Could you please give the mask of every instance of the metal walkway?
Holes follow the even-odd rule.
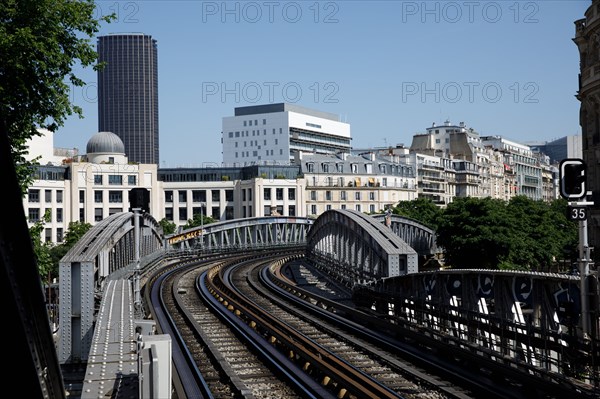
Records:
[[[133,298],[130,280],[120,279],[121,280],[110,281],[105,288],[97,318],[82,391],[82,398],[138,398],[138,389],[137,343],[134,320]]]

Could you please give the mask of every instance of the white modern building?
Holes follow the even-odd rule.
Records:
[[[236,165],[275,164],[286,165],[292,162],[297,151],[305,151],[323,154],[334,154],[340,152],[350,152],[351,142],[350,125],[341,121],[338,115],[310,109],[287,103],[272,104],[241,107],[235,108],[235,116],[223,117],[222,128],[223,163],[227,165]]]

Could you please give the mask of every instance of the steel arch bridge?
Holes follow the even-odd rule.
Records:
[[[369,286],[356,286],[353,294],[355,302],[362,306],[376,311],[383,317],[394,320],[394,325],[403,326],[427,336],[442,350],[451,343],[452,351],[479,352],[479,356],[487,359],[490,365],[507,365],[511,369],[527,373],[537,370],[560,374],[567,370],[590,374],[597,384],[600,378],[598,360],[600,356],[600,346],[597,338],[600,331],[600,321],[598,317],[600,285],[596,276],[588,278],[585,284],[589,285],[590,296],[582,297],[580,276],[550,273],[515,271],[457,269],[413,274],[383,280]],[[585,338],[583,318],[588,320],[592,339]],[[590,300],[588,307],[582,305],[583,300]]]
[[[435,231],[413,219],[393,214],[388,215],[384,214],[372,215],[372,217],[389,227],[393,232],[399,236],[421,256],[428,256],[436,254],[438,251]]]
[[[95,299],[109,275],[118,275],[126,269],[131,269],[136,262],[135,243],[135,220],[133,212],[124,212],[111,215],[94,226],[77,242],[59,262],[60,322],[59,359],[60,363],[74,363],[87,360],[92,339],[95,315]],[[139,215],[140,237],[140,258],[155,257],[163,252],[162,229],[151,215],[143,213]]]
[[[304,245],[310,227],[314,221],[313,219],[297,217],[268,216],[251,218],[228,220],[186,230],[166,237],[167,243],[172,247],[201,249],[210,251],[219,250],[225,250],[229,248],[254,248],[264,246],[287,245]]]
[[[398,236],[393,233],[375,219],[362,213],[351,210],[329,210],[319,216],[309,232],[307,239],[306,258],[316,266],[323,269],[348,286],[400,275],[418,272],[418,257],[416,251]]]

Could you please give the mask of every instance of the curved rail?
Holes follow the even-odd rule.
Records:
[[[398,398],[397,394],[390,389],[336,356],[310,339],[271,315],[263,311],[237,291],[233,284],[231,279],[233,268],[212,269],[204,275],[202,283],[211,294],[222,304],[221,308],[226,308],[238,317],[234,318],[240,324],[242,320],[246,324],[268,338],[271,347],[289,354],[288,358],[293,360],[297,363],[304,364],[303,371],[309,369],[337,391],[340,398],[348,394],[354,395],[358,398]],[[271,260],[264,260],[259,263],[264,264]],[[307,380],[307,374],[303,373],[303,379]],[[308,378],[314,381],[314,375]],[[321,391],[325,388],[320,386]]]
[[[174,340],[174,345],[172,345],[172,358],[173,364],[181,384],[180,388],[184,391],[186,398],[212,399],[213,396],[208,386],[196,364],[192,356],[176,326],[174,321],[167,311],[162,292],[165,279],[174,273],[184,268],[197,267],[197,263],[192,265],[188,265],[180,267],[175,267],[169,271],[165,272],[158,276],[152,286],[149,299],[152,306],[150,307],[153,311],[153,315],[158,325],[157,326],[163,334],[169,334]]]

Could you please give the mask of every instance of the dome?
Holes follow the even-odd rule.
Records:
[[[94,134],[88,142],[86,148],[86,154],[97,153],[108,153],[123,154],[125,153],[123,141],[115,134],[111,132],[99,132]]]

